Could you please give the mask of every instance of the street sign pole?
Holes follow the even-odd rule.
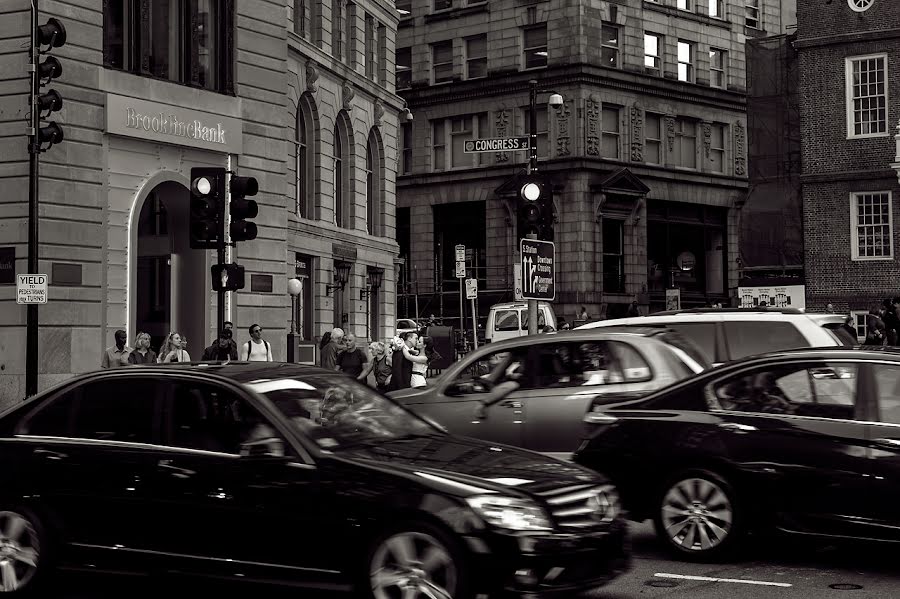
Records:
[[[38,18],[38,0],[31,3],[31,45],[30,49],[31,67],[30,123],[29,136],[29,192],[28,215],[28,273],[39,273],[38,251],[39,245],[39,166],[40,144],[39,138],[40,114],[37,104],[37,98],[40,92],[40,78],[37,70],[40,60],[38,41],[36,37]],[[38,392],[39,351],[39,316],[37,304],[27,304],[26,311],[26,376],[25,397],[31,397]]]
[[[528,299],[528,335],[534,335],[538,333],[538,301],[534,299]],[[527,235],[527,239],[537,239],[537,235],[532,233]],[[523,273],[523,277],[530,276],[530,273]]]
[[[464,330],[465,326],[464,321],[464,280],[466,276],[466,259],[465,255],[466,249],[464,245],[460,244],[455,246],[455,250],[456,270],[455,274],[459,284],[459,313],[460,333],[464,335]]]

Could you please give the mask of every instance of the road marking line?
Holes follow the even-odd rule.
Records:
[[[765,586],[786,587],[792,587],[792,584],[786,583],[762,581],[739,579],[718,578],[714,577],[697,576],[663,573],[655,573],[654,577],[688,580],[710,582],[714,582],[735,583]]]

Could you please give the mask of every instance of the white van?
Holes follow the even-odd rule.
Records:
[[[496,304],[490,308],[485,335],[486,342],[495,342],[507,339],[528,335],[528,303],[525,301]],[[538,332],[543,332],[548,325],[555,330],[557,329],[557,320],[550,304],[546,302],[538,302]]]

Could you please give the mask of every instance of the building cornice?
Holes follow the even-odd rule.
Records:
[[[891,29],[877,30],[839,34],[832,34],[827,36],[807,37],[803,38],[799,37],[792,43],[795,49],[819,47],[835,45],[870,42],[879,41],[896,38],[900,38],[900,28],[893,28]]]
[[[897,172],[891,169],[886,169],[882,170],[866,170],[840,171],[821,173],[802,174],[800,177],[801,182],[805,184],[816,183],[825,183],[851,181],[864,181],[868,182],[877,181],[889,181],[892,187],[894,182],[897,178]]]
[[[429,106],[472,101],[484,98],[529,94],[529,80],[538,79],[541,87],[561,89],[582,86],[592,86],[629,92],[643,96],[653,96],[676,102],[682,102],[745,112],[747,104],[746,93],[719,89],[701,85],[673,81],[666,79],[581,63],[537,70],[495,73],[484,79],[461,81],[443,85],[420,85],[401,92],[402,97],[408,101],[412,110]]]

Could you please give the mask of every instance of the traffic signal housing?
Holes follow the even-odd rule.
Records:
[[[525,176],[522,180],[517,193],[517,227],[519,239],[525,238],[530,234],[536,235],[538,240],[553,241],[553,200],[552,185],[545,177],[535,174]]]
[[[225,244],[224,233],[224,218],[226,174],[226,169],[217,167],[197,167],[191,169],[191,191],[189,232],[190,248],[195,249],[217,249],[219,244]]]
[[[35,152],[45,151],[54,145],[64,141],[64,131],[55,121],[49,121],[45,126],[41,126],[40,122],[49,118],[52,113],[60,111],[63,106],[63,98],[56,90],[50,89],[41,94],[41,88],[62,75],[63,70],[60,61],[52,56],[48,56],[41,61],[42,54],[49,52],[52,48],[59,48],[66,44],[67,38],[66,29],[60,20],[51,17],[46,24],[37,27],[35,34],[36,47],[33,49],[32,66],[35,72],[34,85],[32,90],[33,102],[32,110],[36,112],[34,133]]]
[[[257,224],[248,220],[257,217],[259,212],[257,201],[245,199],[254,196],[258,193],[258,183],[256,178],[250,177],[232,176],[230,182],[230,212],[231,218],[230,235],[233,242],[254,240],[257,236]]]
[[[245,270],[243,266],[235,263],[229,264],[216,264],[211,267],[212,290],[216,291],[236,291],[245,288]]]

